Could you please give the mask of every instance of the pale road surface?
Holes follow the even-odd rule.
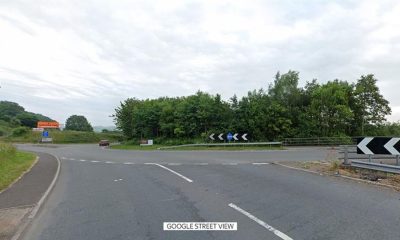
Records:
[[[321,148],[294,148],[289,150],[232,152],[224,151],[129,151],[104,149],[94,145],[69,145],[57,147],[38,147],[31,145],[19,145],[21,149],[50,153],[61,159],[61,170],[58,181],[41,210],[23,235],[23,239],[42,240],[64,240],[169,239],[286,239],[391,239],[396,240],[400,239],[400,194],[395,191],[340,178],[321,176],[290,169],[269,163],[277,161],[310,160],[321,160],[332,154],[332,150]],[[163,222],[238,222],[238,230],[233,232],[225,231],[163,231]]]

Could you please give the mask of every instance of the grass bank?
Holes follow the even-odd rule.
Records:
[[[180,150],[184,151],[193,150],[220,150],[224,151],[228,150],[230,151],[253,150],[281,150],[285,148],[281,147],[265,145],[251,145],[247,146],[245,145],[243,146],[234,145],[230,146],[192,146],[176,147],[164,149],[160,149],[165,151],[172,150],[170,151]],[[160,148],[166,147],[170,147],[172,146],[164,145],[141,146],[137,144],[121,144],[119,145],[114,145],[109,148],[115,149],[128,150],[156,150]]]
[[[19,177],[27,170],[31,167],[35,160],[36,156],[32,153],[17,151],[15,147],[10,144],[4,143],[0,143],[0,192],[6,188]]]
[[[101,139],[106,139],[112,142],[120,141],[123,139],[121,134],[115,133],[101,133],[91,132],[69,131],[64,131],[54,130],[49,132],[49,137],[53,138],[53,143],[98,143]],[[4,138],[4,140],[8,142],[25,143],[38,143],[41,138],[41,132],[34,132],[29,129],[11,135]]]

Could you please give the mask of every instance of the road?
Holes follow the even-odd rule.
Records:
[[[394,239],[400,239],[400,194],[394,191],[339,178],[321,176],[285,168],[274,164],[267,164],[274,161],[313,160],[324,159],[331,150],[318,148],[302,148],[272,151],[225,152],[215,151],[131,151],[103,149],[93,145],[74,145],[55,147],[41,147],[22,145],[22,149],[45,152],[58,156],[62,163],[60,176],[46,203],[24,235],[26,239],[40,240],[93,239],[244,239]],[[238,231],[163,231],[163,222],[238,222]]]

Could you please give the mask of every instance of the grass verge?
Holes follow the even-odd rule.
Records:
[[[35,154],[26,152],[18,151],[12,146],[10,144],[0,143],[0,191],[4,190],[27,170],[31,167],[35,160],[36,156]]]
[[[298,168],[307,170],[327,175],[331,175],[348,177],[354,179],[366,180],[367,181],[385,186],[388,186],[400,191],[400,175],[387,173],[383,172],[364,169],[360,169],[347,166],[343,166],[339,160],[326,160],[322,161],[292,162],[281,162],[280,164],[290,167]]]
[[[167,151],[173,151],[180,150],[184,151],[197,150],[229,150],[233,151],[250,150],[280,150],[284,149],[283,147],[265,146],[239,146],[235,145],[233,146],[194,146],[176,147],[172,148],[162,149],[160,150]],[[144,146],[129,144],[122,144],[118,145],[113,145],[109,148],[115,149],[126,150],[156,150],[161,147],[169,147],[171,146],[161,145]]]

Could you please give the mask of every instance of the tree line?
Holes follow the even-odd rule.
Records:
[[[247,132],[253,141],[266,140],[279,140],[292,137],[333,137],[369,135],[388,135],[400,133],[400,127],[398,123],[386,123],[386,116],[391,114],[389,103],[381,94],[377,85],[377,80],[373,74],[363,75],[354,83],[337,79],[324,83],[320,83],[315,79],[306,83],[304,87],[299,87],[299,72],[289,71],[284,74],[277,73],[273,82],[267,88],[249,91],[247,95],[239,98],[235,95],[227,101],[222,100],[219,94],[213,95],[200,91],[193,95],[173,98],[167,97],[141,100],[136,98],[129,98],[125,100],[115,109],[114,120],[116,125],[128,139],[152,138],[165,139],[193,139],[206,138],[210,133],[231,132]]]

